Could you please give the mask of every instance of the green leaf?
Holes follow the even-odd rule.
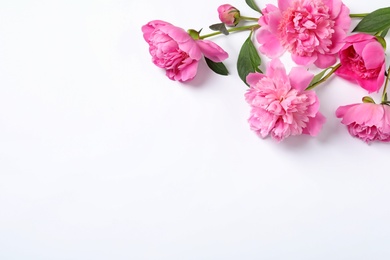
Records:
[[[208,27],[212,30],[217,31],[218,31],[224,34],[225,35],[229,35],[229,33],[224,23],[216,23],[218,24],[214,24]]]
[[[315,84],[320,81],[328,70],[332,68],[328,68],[326,69],[325,69],[319,73],[315,75],[307,88],[308,89],[309,89]]]
[[[229,73],[225,65],[221,62],[215,62],[205,57],[206,62],[210,69],[214,71],[215,73],[226,76],[226,75],[230,74]]]
[[[242,80],[246,84],[248,85],[246,81],[246,78],[248,74],[254,72],[258,72],[262,73],[262,71],[258,68],[261,64],[261,59],[251,39],[252,34],[250,34],[250,35],[247,39],[242,46],[238,57],[237,64],[237,68],[239,76]]]
[[[250,7],[254,10],[260,13],[261,13],[261,10],[260,9],[256,4],[254,0],[245,0],[248,6]]]
[[[358,24],[353,31],[354,32],[378,33],[386,30],[390,28],[390,7],[385,7],[387,8],[382,8],[374,11],[370,13],[361,20]]]
[[[382,38],[385,38],[389,30],[389,28],[387,29],[382,31],[380,35]]]

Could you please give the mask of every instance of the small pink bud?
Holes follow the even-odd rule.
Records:
[[[240,11],[234,7],[228,4],[225,4],[218,7],[219,19],[227,26],[235,26],[239,23],[240,19]]]

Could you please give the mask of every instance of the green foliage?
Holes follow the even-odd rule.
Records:
[[[380,33],[389,29],[390,27],[390,7],[385,7],[387,8],[382,8],[374,11],[370,13],[361,20],[358,24],[353,31],[354,32],[362,32],[375,34],[376,33]]]
[[[208,27],[212,30],[217,31],[218,31],[224,34],[225,35],[229,35],[229,33],[224,23],[216,23],[218,24],[214,24]]]
[[[210,69],[216,73],[225,76],[229,74],[229,73],[225,65],[221,62],[215,62],[205,57],[206,62]]]
[[[245,0],[248,6],[252,8],[254,10],[260,13],[261,13],[261,11],[259,7],[257,5],[254,0]]]
[[[258,72],[262,73],[262,71],[258,68],[261,64],[261,59],[258,53],[256,48],[253,43],[251,39],[252,33],[246,40],[242,46],[238,57],[237,64],[237,68],[239,76],[246,85],[247,84],[246,79],[247,75],[252,72]]]

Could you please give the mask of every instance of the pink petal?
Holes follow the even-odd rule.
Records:
[[[347,113],[350,108],[354,106],[358,105],[360,104],[349,104],[351,105],[341,106],[337,109],[335,113],[337,118],[342,118]]]
[[[367,126],[372,126],[377,124],[382,120],[384,113],[384,111],[381,106],[377,104],[367,103],[364,103],[353,106],[352,105],[346,113],[345,113],[343,118],[341,122],[346,125],[348,125],[355,122],[358,124],[363,124]]]
[[[344,5],[342,5],[341,8],[341,10],[338,16],[335,21],[335,26],[337,26],[341,28],[342,30],[347,31],[349,30],[351,23],[351,19],[349,15],[350,13],[350,11],[348,7]]]
[[[279,27],[281,19],[282,19],[282,15],[280,11],[278,10],[270,13],[269,12],[268,19],[268,23],[269,29],[273,34],[277,34],[278,32]]]
[[[345,38],[345,42],[352,43],[354,43],[369,40],[374,39],[375,37],[371,35],[363,33],[358,33],[349,36]]]
[[[292,87],[292,88],[296,89],[301,92],[305,90],[308,86],[312,79],[313,79],[314,75],[302,67],[293,67],[290,72],[289,75],[290,83]]]
[[[356,82],[356,77],[357,77],[354,71],[350,70],[350,68],[342,64],[335,72],[336,75],[343,78],[348,80],[352,82]]]
[[[195,42],[184,29],[172,25],[168,25],[161,28],[160,29],[161,31],[167,34],[173,39],[176,41],[179,46],[180,49],[186,53],[192,58],[197,60],[201,59],[202,55],[200,50],[197,46]]]
[[[246,81],[250,86],[255,85],[263,78],[266,77],[264,74],[258,73],[249,73],[246,78]]]
[[[344,46],[345,42],[346,32],[340,27],[335,27],[334,30],[335,30],[332,36],[332,45],[329,51],[329,54],[337,54],[342,47]]]
[[[276,58],[276,59],[271,60],[271,61],[268,65],[267,69],[266,74],[269,78],[276,79],[278,79],[278,81],[287,82],[288,80],[288,79],[284,65],[282,64],[280,60]]]
[[[313,136],[319,135],[318,134],[322,128],[323,125],[326,121],[326,119],[319,111],[315,117],[310,119],[306,127],[306,128],[303,129],[303,134],[307,134]]]
[[[331,66],[336,63],[337,59],[337,57],[335,54],[327,55],[321,54],[317,54],[317,59],[314,63],[318,68],[322,68],[323,69]]]
[[[376,41],[375,41],[368,43],[365,47],[362,53],[362,57],[365,63],[365,67],[368,69],[372,69],[379,68],[384,63],[385,59],[384,49],[380,43]]]
[[[382,86],[382,84],[379,84],[377,78],[370,78],[366,79],[362,78],[356,78],[357,83],[363,88],[369,92],[367,93],[378,92],[379,90]]]
[[[311,56],[300,56],[296,54],[292,54],[291,56],[293,60],[297,65],[301,65],[305,66],[313,64],[313,63],[317,58],[317,53],[313,53],[313,55]]]
[[[182,69],[178,71],[173,71],[167,70],[166,74],[169,78],[183,82],[189,81],[193,79],[196,75],[198,66],[198,61],[193,61],[192,63],[187,65]]]
[[[269,31],[267,26],[266,26],[259,29],[257,34],[256,37],[257,41],[262,45],[259,48],[260,52],[264,54],[268,57],[270,58],[274,58],[278,57],[283,54],[285,50],[281,44],[277,36]]]
[[[208,40],[197,40],[196,42],[201,51],[204,55],[206,57],[215,62],[220,62],[228,58],[228,53],[223,50],[223,49],[213,42]]]
[[[286,10],[290,7],[291,7],[293,0],[278,0],[278,6],[279,8],[282,12]]]

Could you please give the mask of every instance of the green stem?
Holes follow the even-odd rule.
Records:
[[[256,24],[255,25],[251,25],[239,27],[235,27],[235,28],[228,29],[228,32],[234,32],[248,30],[252,30],[252,31],[257,29],[260,28],[260,25]],[[203,39],[214,36],[222,34],[222,32],[218,32],[220,31],[204,35],[203,36],[199,36],[199,39]]]
[[[383,90],[382,97],[382,103],[387,103],[387,87],[389,82],[390,72],[390,65],[389,68],[387,72],[385,85]]]
[[[327,80],[341,65],[340,63],[334,66],[335,67],[330,67],[331,69],[331,71],[327,74],[320,80],[315,83],[307,88],[306,89],[306,90],[310,90],[313,89]],[[330,68],[326,69],[327,70]]]
[[[240,16],[240,19],[243,20],[254,21],[258,21],[259,19],[260,18],[248,17],[244,16]]]
[[[352,18],[363,18],[367,16],[369,14],[367,13],[364,13],[360,14],[350,14],[349,16]]]

